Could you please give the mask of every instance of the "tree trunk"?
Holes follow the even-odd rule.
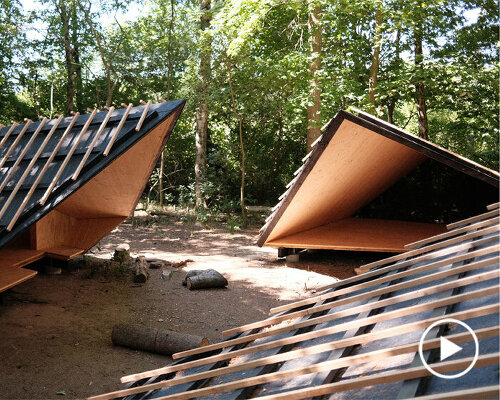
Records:
[[[73,67],[75,78],[75,89],[76,107],[77,111],[83,112],[83,92],[82,71],[82,67],[80,63],[80,57],[78,35],[78,28],[79,24],[77,12],[77,7],[75,2],[71,2],[72,8],[72,35],[71,39],[72,47],[72,51]]]
[[[65,109],[65,115],[70,115],[74,110],[75,79],[73,60],[73,52],[71,46],[70,37],[69,16],[65,0],[60,0],[58,6],[61,21],[63,38],[63,43],[65,54],[65,58],[67,81]]]
[[[380,46],[382,35],[383,13],[382,6],[382,2],[378,1],[376,6],[375,23],[375,31],[373,41],[373,46],[372,63],[370,68],[369,89],[369,101],[371,102],[373,111],[375,111],[377,106],[376,95],[376,89],[378,82],[378,75],[380,60]]]
[[[394,124],[394,112],[396,104],[397,98],[396,100],[396,96],[391,96],[391,97],[387,106],[387,114],[388,122],[392,124]],[[401,33],[400,29],[398,29],[396,34],[395,53],[395,57],[394,62],[395,64],[399,64],[400,58],[400,39]]]
[[[423,37],[422,26],[421,24],[415,28],[415,67],[417,75],[416,85],[416,101],[418,117],[418,124],[419,136],[424,139],[428,140],[428,123],[425,96],[425,88],[422,75],[423,67]]]
[[[320,24],[322,16],[322,11],[321,6],[317,5],[313,6],[310,5],[309,10],[308,22],[309,42],[309,49],[311,60],[309,65],[310,83],[310,100],[307,109],[307,116],[308,120],[307,127],[307,152],[311,151],[311,145],[321,134],[321,89],[318,74],[321,69],[322,37],[322,29]]]
[[[208,113],[209,112],[208,101],[208,81],[210,76],[211,42],[210,36],[206,31],[210,25],[211,17],[210,11],[211,7],[211,0],[200,0],[201,20],[200,61],[199,75],[200,79],[198,92],[200,101],[199,107],[196,114],[196,149],[195,172],[195,184],[196,208],[201,208],[204,204],[204,200],[202,191],[202,187],[206,180],[206,162]]]

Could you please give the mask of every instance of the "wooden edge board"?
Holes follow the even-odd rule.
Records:
[[[396,284],[387,287],[376,289],[370,292],[363,293],[324,304],[314,306],[304,310],[297,311],[267,319],[263,321],[248,324],[241,327],[230,329],[222,332],[223,337],[236,333],[245,331],[251,329],[263,327],[276,324],[287,320],[310,315],[319,311],[324,311],[343,304],[348,304],[356,301],[374,297],[381,294],[391,293],[397,290],[403,289],[445,277],[454,275],[460,272],[455,271],[465,271],[478,268],[478,265],[485,266],[498,262],[498,257],[496,254],[494,257],[465,265],[460,267],[450,269]],[[440,263],[442,266],[452,264],[443,259]],[[396,274],[389,276],[394,279]],[[410,270],[402,272],[412,272]]]
[[[420,261],[416,261],[418,258],[403,261],[387,266],[369,271],[359,275],[349,278],[342,280],[336,282],[322,287],[317,289],[318,292],[322,292],[328,290],[365,280],[372,277],[385,274],[386,273],[403,267],[410,266],[418,262],[425,261],[429,259],[424,255],[419,258]],[[438,254],[441,256],[446,254],[446,249],[443,249],[438,252],[433,253],[436,255]],[[485,238],[485,240],[489,240],[494,241],[496,238]],[[477,244],[480,241],[476,241]]]
[[[481,227],[488,226],[500,222],[500,217],[499,216],[493,218],[478,222],[474,224],[465,226],[465,227],[458,228],[427,238],[414,242],[404,245],[405,248],[409,249],[421,246],[444,239],[477,229]]]
[[[280,306],[271,308],[270,314],[275,314],[279,312],[290,310],[307,305],[356,291],[401,277],[412,275],[433,268],[434,262],[420,267],[416,267],[405,271],[399,272],[394,275],[389,275],[366,282],[329,292]],[[497,238],[486,238],[469,243],[465,243],[444,249],[416,258],[400,263],[401,268],[421,262],[434,259],[452,253],[456,253],[497,240]],[[457,256],[448,258],[451,260],[455,259]]]
[[[434,394],[415,397],[408,400],[478,400],[497,399],[500,397],[499,388],[496,384],[491,386],[478,387],[470,389],[464,389],[451,392],[440,393]]]
[[[498,203],[495,203],[491,204],[486,207],[488,209],[486,210],[491,210],[498,209],[500,207],[500,203],[496,202]]]
[[[471,217],[463,220],[448,224],[446,228],[450,230],[458,228],[471,223],[486,219],[492,217],[498,216],[499,214],[498,210],[495,209],[482,214]]]
[[[0,293],[13,287],[25,281],[34,277],[38,272],[33,270],[25,269],[19,267],[13,267],[8,276],[5,280],[4,270],[2,270],[2,276],[0,276]]]
[[[200,349],[198,348],[177,353],[173,355],[175,359],[202,353],[208,351],[212,351],[228,347],[234,345],[253,341],[261,338],[275,335],[281,333],[299,329],[308,326],[315,325],[327,322],[363,312],[374,310],[391,305],[394,305],[417,298],[421,298],[448,290],[457,288],[496,278],[500,276],[500,271],[495,270],[459,279],[422,289],[418,290],[370,303],[360,305],[306,320],[294,323],[281,327],[270,328],[267,330],[248,335],[244,337],[240,337],[209,345],[207,345],[207,349]]]
[[[321,362],[307,367],[297,368],[292,370],[270,373],[262,376],[266,376],[266,382],[270,382],[295,376],[328,370],[342,368],[363,363],[417,351],[419,346],[419,342],[412,343],[379,350],[363,354],[359,354],[338,359]],[[91,399],[98,400],[107,400],[115,398],[171,386],[203,379],[211,378],[264,365],[266,365],[261,363],[265,360],[267,364],[272,364],[283,361],[290,353],[283,353],[262,359],[240,364],[180,377],[134,388],[117,391],[99,396],[91,397]],[[499,333],[499,326],[481,329],[476,332],[478,339],[494,336]],[[464,332],[446,337],[456,343],[467,342],[473,340],[469,332]],[[424,350],[434,349],[440,346],[440,338],[436,338],[424,342],[423,347]],[[309,348],[298,351],[303,351],[303,356],[308,355]],[[241,382],[245,381],[245,379],[238,381]],[[331,343],[326,344],[331,346]]]
[[[361,273],[380,266],[411,257],[430,252],[430,251],[438,249],[480,236],[499,231],[500,229],[500,224],[479,229],[460,236],[436,243],[423,247],[408,251],[404,253],[393,256],[367,264],[361,266],[355,269]]]
[[[359,388],[388,383],[419,378],[427,376],[431,374],[424,366],[419,366],[400,370],[394,370],[362,377],[358,377],[344,381],[321,385],[311,388],[300,389],[272,395],[259,397],[262,400],[296,400],[330,394],[346,390],[353,390]],[[462,359],[442,362],[433,364],[433,369],[438,372],[443,373],[451,372],[467,368],[474,359],[470,357]],[[493,365],[498,365],[499,352],[478,357],[475,367],[480,368]],[[166,397],[160,397],[156,400],[162,399],[166,399]],[[167,397],[170,399],[174,399],[176,397]]]

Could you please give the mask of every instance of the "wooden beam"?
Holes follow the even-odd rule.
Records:
[[[90,398],[94,400],[108,400],[118,397],[122,397],[151,390],[178,385],[184,383],[220,376],[268,364],[273,364],[287,358],[290,352],[288,352],[240,364],[220,368],[204,372],[193,374],[138,387],[113,392]],[[296,375],[300,371],[302,375],[316,372],[347,367],[359,364],[418,351],[419,342],[413,343],[375,351],[323,362],[303,368],[266,374],[266,382],[270,382]],[[485,328],[475,332],[479,339],[498,335],[500,327],[496,327]],[[455,343],[469,342],[472,338],[468,332],[447,336],[447,339]],[[424,350],[434,349],[440,347],[440,339],[433,339],[423,343]],[[304,352],[304,356],[315,353],[308,353],[309,348],[298,350]]]
[[[453,238],[409,251],[390,257],[367,264],[355,269],[357,273],[361,273],[366,272],[374,268],[394,262],[412,257],[449,246],[471,239],[491,233],[500,231],[500,225],[494,225]]]
[[[500,207],[500,203],[493,203],[495,204],[491,204],[487,206],[487,210],[491,210],[498,209]]]
[[[459,228],[431,237],[424,239],[405,245],[405,248],[409,249],[421,246],[451,237],[483,227],[488,226],[499,223],[500,217],[497,217],[478,222],[474,224]]]
[[[270,309],[270,314],[274,314],[322,301],[373,286],[403,277],[415,274],[434,268],[432,263],[419,267],[413,268],[409,270],[400,272],[394,275],[386,276],[356,285],[329,292],[291,303],[276,307]],[[400,266],[402,268],[408,265],[412,265],[429,260],[437,259],[442,256],[470,249],[494,241],[498,241],[497,237],[483,239],[469,243],[464,243],[438,251],[413,259],[401,263]]]
[[[14,141],[11,145],[1,161],[0,162],[0,168],[2,168],[10,155],[12,152],[17,146],[17,145],[32,122],[31,120],[28,120]]]
[[[297,400],[340,392],[344,390],[350,390],[382,384],[420,378],[431,374],[424,366],[420,366],[401,370],[394,370],[386,372],[364,376],[311,388],[300,389],[272,395],[259,397],[262,400]],[[462,359],[442,362],[433,364],[433,369],[441,373],[451,372],[466,369],[474,359],[471,357]],[[498,365],[499,352],[478,357],[475,367],[480,368],[493,365]],[[157,399],[166,399],[167,397],[158,397]],[[178,398],[180,397],[168,397],[170,399]]]
[[[135,129],[137,132],[140,131],[140,130],[145,119],[152,103],[152,102],[150,99],[146,104],[144,110],[138,123]]]
[[[188,369],[232,358],[254,353],[260,351],[300,342],[311,339],[317,331],[314,331],[285,338],[266,343],[256,346],[248,347],[203,358],[198,360],[190,361],[184,363],[147,371],[137,374],[122,377],[122,382],[127,382],[145,378]],[[334,347],[330,350],[366,343],[377,340],[398,335],[427,327],[429,324],[442,318],[442,316],[432,318],[393,327],[382,330],[343,339],[330,343]],[[329,328],[333,332],[340,332],[359,327],[368,325],[374,321],[384,321],[383,313],[374,316],[368,317],[360,321],[355,320]],[[472,310],[462,311],[447,315],[449,318],[470,318],[477,313],[481,315],[489,315],[498,311],[498,305],[489,305]],[[428,309],[433,309],[436,304],[443,304],[434,302],[425,304]],[[324,335],[331,334],[323,330],[320,335]],[[405,309],[397,310],[404,313]],[[474,294],[483,297],[480,293]],[[464,314],[470,311],[473,314]],[[391,314],[397,318],[395,314]]]
[[[446,228],[450,230],[454,229],[479,221],[493,217],[498,217],[499,213],[498,210],[493,210],[485,213],[468,218],[463,220],[448,224]]]
[[[4,137],[2,139],[0,142],[0,147],[2,147],[5,143],[8,138],[15,128],[15,127],[19,125],[17,122],[12,122],[12,124],[11,126]]]
[[[299,329],[308,326],[315,325],[357,314],[364,312],[375,310],[388,306],[399,304],[403,302],[417,298],[424,298],[430,295],[457,288],[496,278],[500,275],[500,271],[495,270],[459,279],[392,297],[374,302],[368,303],[334,312],[325,315],[294,323],[284,326],[272,327],[266,330],[240,337],[209,345],[202,349],[194,349],[174,354],[174,359],[180,358],[224,348],[238,344],[254,341],[260,338],[272,336],[281,333]]]
[[[13,175],[26,154],[33,143],[46,122],[48,118],[44,118],[40,123],[38,127],[33,134],[26,145],[21,152],[13,165],[9,170],[0,186],[0,193],[4,189],[10,179]],[[0,213],[0,218],[4,214]]]
[[[499,387],[496,385],[490,386],[478,387],[470,389],[464,389],[450,392],[440,393],[416,397],[411,400],[476,400],[499,399]]]
[[[130,103],[125,111],[125,112],[119,124],[111,137],[111,138],[106,148],[103,153],[104,156],[107,156],[109,153],[121,130],[134,104]]]
[[[86,152],[79,165],[73,175],[71,180],[76,180],[84,166],[92,151],[96,143],[106,126],[115,108],[111,106],[106,116],[100,126]],[[46,201],[45,197],[49,198],[47,194],[42,200]],[[41,202],[42,205],[45,204]]]
[[[342,304],[348,304],[356,301],[373,297],[380,294],[389,293],[410,287],[420,283],[428,282],[443,277],[456,275],[460,271],[474,264],[473,269],[482,266],[490,265],[498,262],[498,255],[493,256],[493,257],[463,266],[442,271],[397,284],[352,296],[343,298],[329,303],[313,306],[307,309],[293,312],[269,318],[265,320],[230,329],[222,332],[223,337],[253,329],[276,324],[287,320],[301,317],[315,313],[315,312],[327,310]],[[436,268],[471,259],[494,252],[498,252],[500,245],[495,245],[477,251],[456,256],[416,268],[411,269],[377,279],[378,283],[384,283],[394,279],[401,278],[413,275]],[[369,281],[355,286],[340,289],[337,293],[347,294],[371,286]]]

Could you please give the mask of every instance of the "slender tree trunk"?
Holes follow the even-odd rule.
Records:
[[[247,222],[247,218],[245,202],[245,179],[246,175],[245,164],[245,153],[242,130],[242,119],[241,115],[237,110],[235,100],[234,92],[232,82],[232,67],[230,59],[226,54],[228,74],[231,97],[233,112],[239,122],[239,134],[241,157],[241,178],[240,195],[240,199],[242,218],[243,226],[246,226]]]
[[[376,93],[376,89],[378,82],[378,75],[380,60],[380,51],[382,35],[383,13],[382,6],[382,2],[378,1],[376,6],[375,23],[375,31],[373,41],[373,48],[372,61],[370,69],[369,88],[369,101],[371,102],[373,111],[375,111],[377,106]]]
[[[167,92],[166,97],[167,101],[171,101],[172,82],[171,84],[172,62],[172,36],[174,27],[175,9],[175,0],[171,0],[170,3],[171,8],[170,17],[170,21],[168,33],[167,64],[168,62],[167,73]],[[163,194],[164,180],[163,180],[165,165],[165,154],[162,150],[160,161],[159,177],[158,186],[159,206],[163,208],[164,202],[164,192]]]
[[[79,24],[77,12],[77,6],[75,1],[71,3],[72,20],[71,24],[72,34],[71,40],[72,50],[73,67],[75,78],[75,93],[76,105],[77,111],[83,112],[83,92],[82,71],[82,67],[80,63],[80,57],[78,37],[78,28]]]
[[[61,21],[63,38],[63,42],[65,54],[65,60],[67,77],[67,81],[65,109],[65,114],[69,116],[74,109],[75,82],[75,78],[73,60],[73,53],[71,45],[70,36],[69,16],[66,1],[60,0],[58,5],[59,13]]]
[[[202,191],[202,187],[206,180],[206,159],[208,114],[209,110],[208,103],[208,82],[210,75],[211,43],[211,39],[209,35],[206,31],[210,25],[211,17],[210,11],[211,7],[211,0],[200,0],[200,9],[202,13],[201,20],[200,57],[200,63],[199,74],[200,78],[199,87],[199,95],[200,103],[196,115],[196,149],[195,172],[195,183],[196,209],[204,205],[204,201]]]
[[[421,24],[415,28],[415,65],[416,73],[418,74],[416,84],[416,101],[418,117],[419,136],[427,140],[428,138],[428,124],[425,94],[425,88],[422,75],[423,67],[423,37],[422,26]]]
[[[321,69],[322,49],[322,29],[321,25],[322,11],[321,6],[317,5],[310,5],[309,10],[308,22],[309,42],[309,49],[311,60],[309,65],[310,83],[310,101],[307,107],[307,116],[308,120],[307,127],[307,152],[309,152],[312,144],[321,134],[321,88],[318,74]]]
[[[394,124],[394,114],[397,98],[396,100],[396,96],[391,96],[391,97],[387,106],[387,114],[388,122],[392,124]],[[395,57],[394,62],[395,64],[399,64],[400,60],[400,38],[401,32],[398,28],[396,35],[395,52]]]

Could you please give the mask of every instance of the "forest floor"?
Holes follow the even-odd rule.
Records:
[[[277,259],[276,249],[260,248],[255,245],[260,224],[233,233],[225,223],[212,223],[206,226],[173,213],[165,216],[130,218],[108,235],[92,251],[92,256],[110,259],[117,244],[129,243],[131,254],[177,262],[189,259],[193,261],[173,272],[169,280],[161,279],[162,269],[150,270],[150,279],[144,284],[133,284],[130,275],[102,273],[76,263],[71,264],[58,275],[40,274],[4,294],[4,304],[0,306],[0,398],[20,399],[80,398],[122,388],[119,380],[121,376],[167,365],[172,361],[170,357],[112,346],[111,329],[116,323],[137,323],[206,337],[212,342],[220,341],[223,330],[266,318],[270,308],[311,295],[316,288],[353,275],[353,268],[380,257],[375,254],[347,252],[318,252],[304,255],[299,262],[287,265],[283,259]],[[180,284],[187,270],[215,268],[229,280],[228,289],[190,291]]]

